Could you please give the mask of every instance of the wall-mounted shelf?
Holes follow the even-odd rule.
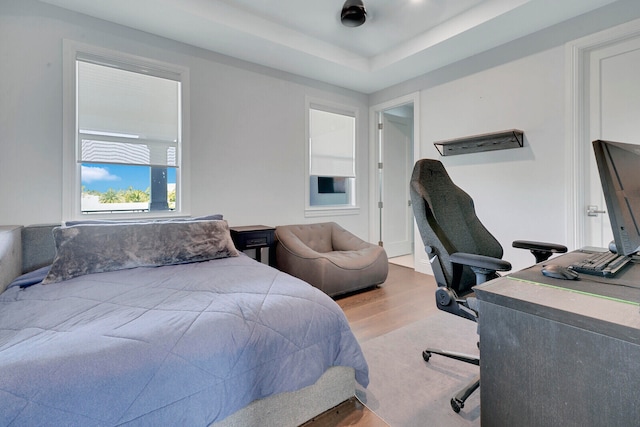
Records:
[[[523,147],[523,138],[524,132],[517,129],[511,129],[503,131],[477,135],[453,139],[434,142],[434,145],[438,150],[442,156],[447,156],[488,151]]]

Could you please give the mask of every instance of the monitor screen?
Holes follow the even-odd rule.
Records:
[[[595,140],[593,146],[603,191],[612,228],[617,251],[619,254],[630,255],[640,251],[640,145],[600,140]]]

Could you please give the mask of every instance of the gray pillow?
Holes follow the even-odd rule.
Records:
[[[56,227],[53,231],[57,252],[50,270],[42,284],[58,282],[82,275],[145,266],[156,266],[196,262],[239,255],[231,239],[227,222],[223,220],[206,220],[204,221],[183,221],[109,224],[85,224],[68,227]]]

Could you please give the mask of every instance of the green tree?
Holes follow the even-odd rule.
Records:
[[[168,191],[167,198],[168,204],[170,209],[175,209],[176,201],[176,191],[175,189],[169,192]]]
[[[123,201],[122,192],[116,192],[114,189],[110,188],[105,192],[100,194],[99,199],[100,203],[119,203]]]
[[[144,191],[138,189],[134,189],[131,185],[124,193],[124,201],[128,203],[137,202],[148,202],[150,198],[148,194]]]
[[[94,190],[87,190],[85,185],[82,185],[82,194],[84,194],[100,196],[102,194],[98,191]]]

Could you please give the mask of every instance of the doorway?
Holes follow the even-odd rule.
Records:
[[[636,71],[640,65],[640,19],[577,41],[567,47],[572,58],[573,74],[571,104],[573,124],[570,142],[573,156],[572,190],[573,194],[569,215],[569,230],[573,230],[573,240],[576,248],[587,246],[606,247],[613,238],[609,218],[607,214],[591,142],[597,139],[604,139],[622,142],[640,144],[640,125],[637,118],[640,113],[640,79]]]
[[[372,241],[376,241],[384,247],[391,262],[414,268],[414,222],[409,193],[409,182],[416,156],[417,125],[415,120],[417,108],[417,94],[397,99],[371,108],[372,138],[372,181],[371,233]]]

